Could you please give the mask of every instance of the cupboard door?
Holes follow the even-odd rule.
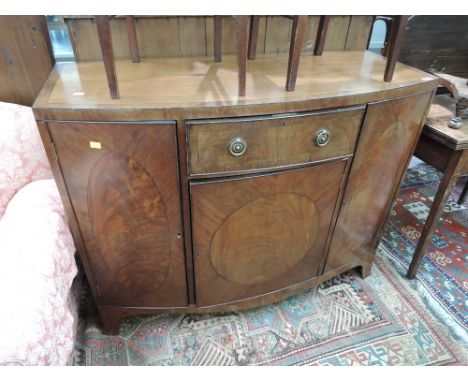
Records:
[[[181,307],[187,305],[186,277],[182,240],[180,197],[177,170],[177,155],[175,123],[147,124],[127,123],[93,123],[56,122],[48,124],[67,187],[86,247],[98,294],[97,298],[100,305],[135,307]]]
[[[340,161],[323,165],[273,174],[207,182],[191,182],[193,242],[195,261],[195,277],[197,308],[231,303],[273,292],[316,277],[319,270],[331,225],[333,212],[336,204],[347,161]]]
[[[351,169],[342,205],[337,222],[325,268],[325,272],[349,265],[363,265],[368,268],[372,260],[376,250],[379,233],[384,223],[409,159],[420,133],[426,111],[432,96],[432,92],[424,94],[370,104],[366,113],[357,149]]]

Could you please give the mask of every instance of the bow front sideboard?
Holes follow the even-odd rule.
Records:
[[[57,64],[33,108],[73,233],[106,333],[117,333],[122,316],[166,312],[204,313],[235,310],[274,302],[311,287],[353,268],[359,268],[364,277],[369,274],[384,223],[418,139],[438,80],[429,74],[397,63],[392,83],[382,81],[386,60],[371,52],[326,52],[321,56],[302,56],[295,92],[284,91],[284,75],[287,64],[287,55],[266,55],[248,63],[246,96],[238,97],[236,57],[225,56],[220,64],[209,57],[146,59],[135,65],[129,59],[115,62],[121,99],[110,99],[105,72],[102,62]]]

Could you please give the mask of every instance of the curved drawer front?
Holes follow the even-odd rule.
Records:
[[[277,116],[187,121],[189,152],[189,171],[191,175],[202,175],[249,172],[256,170],[302,164],[353,154],[354,149],[364,111],[364,106],[350,108],[331,110],[324,112],[292,114]]]

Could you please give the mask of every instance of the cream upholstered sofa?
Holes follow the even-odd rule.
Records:
[[[74,344],[77,322],[77,300],[71,285],[77,273],[74,243],[67,224],[64,211],[38,131],[31,108],[0,102],[0,300],[2,306],[0,310],[0,365],[64,365],[70,362]]]

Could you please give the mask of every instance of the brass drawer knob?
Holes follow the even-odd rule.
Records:
[[[314,137],[315,144],[318,146],[324,146],[329,143],[331,133],[326,129],[322,129],[318,131],[317,132]]]
[[[247,144],[245,140],[242,138],[236,138],[232,139],[229,145],[229,151],[231,155],[236,156],[240,156],[244,154],[247,148]]]

